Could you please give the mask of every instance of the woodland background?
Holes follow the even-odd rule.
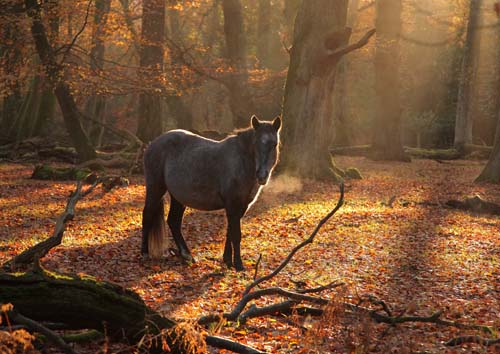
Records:
[[[32,338],[21,329],[45,334],[34,341],[36,347],[84,352],[161,351],[177,335],[194,345],[178,349],[183,352],[226,347],[217,336],[248,345],[242,350],[276,352],[420,353],[491,352],[498,350],[500,224],[499,220],[500,144],[500,4],[491,0],[304,0],[74,0],[3,0],[0,4],[0,259],[4,266],[0,276],[0,303],[14,303],[14,309],[2,306],[0,348],[29,352]],[[141,163],[143,147],[164,131],[181,127],[217,140],[248,124],[252,114],[268,119],[283,115],[281,157],[277,172],[261,199],[243,220],[243,254],[254,268],[238,274],[219,264],[225,228],[223,214],[192,211],[186,216],[186,234],[198,263],[187,266],[173,256],[158,264],[144,262],[139,255],[141,212],[144,195]],[[79,295],[73,284],[113,282],[136,293],[124,292],[120,301],[133,301],[143,314],[124,323],[96,310],[69,308],[64,329],[51,336],[20,319],[23,314],[51,328],[58,305],[40,295],[33,306],[18,306],[7,286],[34,283],[70,286],[69,297]],[[230,313],[256,274],[269,274],[335,205],[338,183],[345,187],[344,205],[285,269],[266,284],[278,290],[254,300],[263,315],[241,322],[241,313],[235,318],[199,321],[210,314]],[[76,179],[103,185],[84,197],[78,192],[67,203],[78,203],[75,220],[58,216]],[[17,264],[26,278],[18,279],[11,261],[54,233],[60,244]],[[187,324],[177,332],[141,332],[152,317],[159,328],[172,328],[171,318]],[[82,335],[81,327],[100,332],[67,349],[58,339],[73,343],[70,334]],[[127,329],[126,340],[102,327],[102,319]],[[72,313],[89,312],[89,322],[70,321]],[[307,288],[323,287],[306,298]],[[9,317],[20,328],[16,333],[7,321]],[[270,306],[279,298],[279,311]],[[61,280],[56,273],[72,274]]]

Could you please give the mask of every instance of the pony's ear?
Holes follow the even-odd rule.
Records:
[[[277,116],[273,121],[272,123],[273,127],[276,131],[280,131],[279,130],[281,126],[281,117],[279,116]]]
[[[260,122],[258,118],[254,115],[252,115],[251,120],[251,124],[254,129],[256,129],[260,126]]]

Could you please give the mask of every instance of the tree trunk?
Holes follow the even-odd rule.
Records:
[[[9,93],[3,99],[3,107],[0,118],[0,133],[6,140],[10,140],[15,133],[13,128],[19,109],[20,104],[22,99],[21,94],[21,84],[19,81],[21,66],[19,62],[21,58],[21,53],[18,46],[18,41],[19,29],[16,21],[9,21],[4,28],[4,37],[5,43],[11,43],[10,45],[4,44],[0,44],[0,61],[4,64],[1,69],[3,75],[12,75],[9,80],[6,80],[3,84]]]
[[[246,39],[245,35],[242,8],[240,0],[223,0],[224,31],[225,35],[226,51],[226,55],[232,71],[231,76],[228,81],[227,88],[229,92],[229,102],[233,117],[233,126],[240,128],[248,126],[250,117],[254,112],[255,108],[249,88],[246,55]]]
[[[347,43],[351,32],[345,28],[347,13],[347,0],[309,0],[303,2],[295,21],[294,37],[290,64],[285,87],[283,117],[284,121],[283,134],[282,166],[292,173],[307,177],[320,178],[331,176],[331,163],[329,149],[333,136],[333,90],[337,64],[340,58],[328,54]]]
[[[271,65],[271,54],[270,50],[271,40],[271,0],[259,0],[258,15],[257,42],[257,52],[256,52],[260,67],[269,68]]]
[[[477,177],[476,182],[483,182],[500,183],[500,113],[499,111],[494,144],[493,150],[490,154],[489,159],[481,174]]]
[[[182,99],[182,84],[179,84],[176,93],[169,94],[165,97],[165,101],[171,114],[176,122],[176,127],[181,129],[192,130],[193,128],[193,117],[191,111],[185,104]],[[179,14],[179,9],[170,7],[167,13],[168,20],[168,24],[166,32],[167,37],[177,45],[182,48],[183,44],[184,35],[181,29]],[[179,50],[176,48],[171,48],[170,57],[171,70],[173,71],[173,77],[182,77],[182,62],[179,57]],[[175,5],[179,3],[179,0],[170,0],[170,5]]]
[[[291,44],[293,40],[294,23],[295,23],[296,16],[301,5],[301,0],[284,0],[284,9],[285,27],[286,31],[285,36],[285,43],[287,46]]]
[[[377,32],[375,62],[375,84],[376,96],[375,119],[372,129],[372,157],[376,159],[405,161],[409,159],[404,152],[401,140],[401,117],[399,75],[400,54],[399,49],[399,40],[401,32],[401,0],[378,0],[377,5],[376,28]]]
[[[479,45],[477,33],[480,17],[480,13],[482,0],[472,0],[470,3],[469,17],[467,27],[466,38],[464,46],[458,96],[455,129],[454,145],[457,150],[464,151],[465,144],[472,144],[472,138],[473,118],[470,112],[470,100],[472,97],[472,88],[479,51]]]
[[[163,329],[172,329],[176,326],[175,322],[158,314],[145,305],[141,298],[135,293],[120,286],[105,282],[99,282],[90,277],[82,277],[66,275],[59,275],[41,270],[28,273],[6,273],[0,272],[0,303],[6,304],[11,303],[16,311],[36,321],[62,323],[69,329],[94,329],[106,334],[113,339],[127,339],[132,343],[138,343],[145,334],[157,335]],[[166,338],[169,346],[175,353],[196,353],[197,343],[186,337],[182,331],[169,330]],[[157,344],[152,347],[160,350],[162,344],[160,339]],[[188,350],[190,344],[194,349]]]
[[[108,16],[110,10],[111,0],[96,0],[92,34],[92,45],[90,53],[90,64],[91,70],[98,74],[103,70],[105,48],[103,36]],[[106,104],[106,98],[101,94],[94,94],[90,96],[86,104],[85,112],[87,116],[91,117],[96,121],[104,123],[104,116]],[[99,146],[101,142],[104,128],[96,123],[90,123],[88,129],[89,136],[94,146]]]
[[[163,72],[165,17],[165,0],[144,0],[142,4],[143,11],[142,16],[140,63],[141,68],[140,74],[144,79],[147,86],[153,88],[140,94],[139,101],[139,111],[137,135],[143,142],[147,143],[163,133],[163,115],[161,101],[161,96],[162,88],[160,84],[160,77]]]
[[[335,103],[334,107],[335,111],[335,136],[334,145],[349,146],[352,140],[351,123],[348,119],[348,85],[349,81],[348,78],[350,63],[349,57],[347,56],[339,63],[337,71],[337,78],[334,95],[335,99]],[[355,28],[357,22],[358,14],[359,0],[350,0],[348,9],[347,26],[353,29]]]
[[[31,31],[37,52],[44,67],[46,75],[54,89],[54,92],[60,106],[67,131],[78,154],[80,159],[84,161],[96,158],[96,153],[89,141],[81,125],[79,112],[68,85],[64,80],[62,70],[57,62],[52,48],[48,40],[38,4],[36,0],[25,0],[25,5],[29,13],[32,18]]]

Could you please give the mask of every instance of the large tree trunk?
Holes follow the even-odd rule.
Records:
[[[79,157],[83,162],[95,158],[96,154],[85,133],[82,127],[80,119],[80,113],[77,107],[68,85],[63,78],[63,74],[60,66],[57,62],[52,48],[48,41],[37,0],[25,0],[25,5],[28,10],[28,14],[32,17],[31,31],[37,52],[44,67],[46,75],[54,89],[54,92],[60,106],[67,131],[77,152]]]
[[[293,40],[293,35],[295,19],[301,4],[301,0],[284,0],[284,10],[283,12],[285,20],[285,44],[290,45]]]
[[[399,49],[399,40],[401,32],[401,0],[377,0],[376,28],[377,32],[375,62],[375,84],[376,96],[375,119],[372,129],[372,140],[373,158],[385,160],[409,160],[404,152],[401,139],[401,117],[399,75],[400,54]]]
[[[352,124],[348,119],[348,100],[349,82],[348,78],[350,63],[350,59],[347,55],[339,64],[337,70],[337,77],[334,96],[335,98],[334,104],[335,114],[335,136],[334,145],[349,146],[352,139]],[[359,0],[350,0],[348,10],[347,26],[353,29],[355,28],[357,22],[358,14]]]
[[[143,142],[147,143],[163,133],[163,115],[161,101],[161,93],[162,89],[159,83],[161,75],[163,71],[165,18],[165,0],[144,0],[142,6],[143,11],[142,16],[141,48],[140,55],[141,76],[146,80],[148,86],[153,88],[140,94],[139,101],[139,111],[137,135]]]
[[[103,70],[105,48],[103,34],[104,36],[104,29],[106,25],[108,16],[110,10],[111,0],[96,0],[95,5],[95,9],[92,33],[92,45],[90,53],[90,64],[91,70],[98,74]],[[106,98],[101,94],[94,94],[90,96],[86,104],[85,111],[86,115],[90,117],[96,121],[104,123],[104,116],[106,104]],[[98,146],[102,143],[103,129],[102,125],[91,122],[88,129],[89,136],[94,146]]]
[[[166,34],[169,40],[175,43],[175,48],[170,47],[170,57],[171,71],[173,71],[173,77],[182,77],[182,62],[179,57],[180,54],[178,48],[184,48],[183,41],[184,35],[181,29],[181,22],[179,16],[179,10],[173,5],[177,5],[181,1],[177,0],[170,0],[169,7],[167,14],[168,22],[167,20]],[[168,94],[165,99],[169,112],[176,122],[176,127],[181,129],[192,130],[193,128],[193,117],[191,111],[185,104],[182,98],[183,84],[178,82],[176,84],[178,93]]]
[[[285,87],[283,117],[284,121],[283,130],[283,137],[282,166],[291,172],[302,176],[322,178],[331,174],[331,165],[329,149],[333,136],[333,90],[337,63],[340,58],[329,54],[347,43],[350,33],[345,27],[347,14],[347,0],[309,0],[303,2],[295,21],[294,37],[290,64]]]
[[[469,17],[467,27],[466,37],[463,54],[458,96],[455,128],[454,147],[458,150],[463,152],[466,144],[472,144],[473,117],[470,113],[470,100],[472,97],[472,87],[478,58],[479,50],[478,36],[476,35],[479,22],[481,6],[482,0],[472,0],[470,3]]]
[[[12,129],[18,114],[21,98],[21,86],[19,79],[21,66],[19,62],[21,55],[16,38],[18,37],[19,29],[16,21],[9,21],[4,27],[4,39],[5,43],[0,44],[0,63],[4,64],[0,68],[3,78],[10,74],[9,80],[5,80],[2,86],[7,90],[8,94],[3,99],[3,105],[0,120],[0,136],[2,136],[7,140],[11,140],[13,133]]]
[[[486,165],[481,173],[476,180],[476,182],[485,182],[500,183],[500,114],[499,112],[497,125],[494,145],[488,161]]]
[[[270,49],[271,41],[271,0],[259,0],[258,15],[257,40],[257,56],[259,63],[261,67],[270,67],[271,63],[271,53]]]
[[[224,29],[226,46],[226,55],[232,70],[231,76],[228,81],[227,87],[229,91],[229,99],[230,106],[233,116],[233,123],[235,127],[240,128],[248,126],[249,118],[254,112],[255,108],[249,88],[246,55],[247,57],[246,46],[246,38],[245,34],[242,7],[240,0],[223,0]]]

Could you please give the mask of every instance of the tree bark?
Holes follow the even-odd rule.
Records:
[[[470,111],[470,100],[472,97],[472,88],[479,51],[479,36],[477,36],[477,30],[480,20],[480,13],[482,0],[474,0],[470,2],[469,17],[467,27],[465,44],[464,45],[458,96],[455,129],[454,145],[457,150],[463,151],[466,144],[472,144],[472,140],[473,118]]]
[[[284,0],[284,10],[283,12],[285,20],[285,27],[286,31],[285,36],[285,44],[290,46],[293,40],[294,22],[295,23],[296,16],[301,5],[302,0]]]
[[[142,16],[141,46],[140,57],[140,74],[144,79],[147,85],[151,88],[140,94],[139,101],[139,111],[137,135],[143,142],[147,143],[163,133],[163,112],[161,102],[161,94],[162,88],[159,82],[163,71],[165,19],[165,0],[144,0],[142,6],[143,11]]]
[[[350,61],[349,57],[345,57],[338,65],[337,74],[337,78],[334,95],[335,99],[335,103],[334,107],[335,111],[335,136],[334,145],[347,146],[351,145],[352,135],[352,125],[348,118],[348,103],[349,79],[348,77],[350,65]],[[350,0],[348,9],[347,26],[353,29],[355,28],[357,22],[358,14],[359,0]]]
[[[493,150],[490,155],[487,163],[480,175],[477,177],[476,182],[483,182],[500,183],[500,114],[499,112],[494,144]]]
[[[91,70],[98,74],[103,70],[104,64],[105,46],[103,37],[105,28],[110,10],[111,0],[96,0],[95,5],[95,10],[93,22],[92,37],[92,45],[90,53],[90,64]],[[91,117],[99,122],[104,122],[104,116],[106,104],[106,99],[101,93],[95,93],[90,96],[86,104],[85,112],[87,116]],[[94,146],[99,146],[102,140],[103,131],[104,131],[103,127],[97,124],[91,123],[88,128],[88,134]]]
[[[284,122],[283,133],[282,167],[294,174],[310,177],[321,178],[331,175],[331,162],[328,150],[333,139],[333,89],[335,80],[336,66],[340,58],[330,57],[328,53],[345,45],[348,41],[351,32],[345,29],[347,13],[347,0],[311,0],[304,1],[296,17],[293,44],[291,52],[291,59],[285,87],[283,116]]]
[[[401,31],[401,0],[378,0],[377,5],[376,28],[377,32],[375,62],[375,83],[376,97],[375,118],[372,129],[372,157],[376,159],[405,161],[409,159],[404,152],[401,140],[401,117],[399,75],[399,65],[400,61],[399,42]]]
[[[19,80],[21,66],[19,62],[21,58],[21,54],[17,39],[19,32],[17,21],[9,21],[4,28],[4,37],[5,43],[0,44],[0,62],[3,64],[1,68],[3,75],[13,75],[2,84],[8,89],[8,94],[4,97],[2,110],[0,118],[0,133],[6,140],[10,140],[16,132],[13,129],[22,99],[21,94],[21,84]],[[8,45],[9,41],[12,44]]]
[[[149,308],[137,294],[120,286],[105,282],[99,282],[88,276],[83,277],[68,275],[59,275],[41,270],[25,273],[6,273],[0,272],[0,303],[11,303],[17,311],[27,317],[36,321],[45,321],[65,324],[68,329],[95,329],[117,340],[125,338],[133,343],[138,343],[145,334],[155,335],[165,329],[172,329],[177,325],[174,321],[164,317]],[[176,353],[182,353],[197,352],[187,350],[189,339],[184,337],[182,332],[170,330],[166,336],[169,347]],[[190,342],[196,350],[197,343]],[[154,348],[161,348],[160,342]]]
[[[168,22],[166,33],[169,40],[175,43],[176,48],[171,47],[169,59],[170,59],[171,69],[174,72],[172,77],[182,77],[182,62],[179,57],[180,54],[178,48],[183,48],[183,31],[181,31],[180,25],[179,10],[175,8],[169,8],[167,14]],[[185,104],[182,98],[183,85],[177,83],[177,92],[166,95],[165,100],[169,110],[169,112],[173,117],[177,124],[176,127],[181,129],[192,130],[193,128],[193,117],[191,112]],[[179,3],[179,0],[170,0],[170,5],[175,5]]]
[[[226,55],[232,72],[227,85],[229,93],[229,102],[233,117],[233,125],[238,128],[247,127],[250,117],[255,112],[255,106],[249,89],[247,65],[246,39],[244,25],[242,7],[240,0],[222,0],[223,7],[224,29],[226,48]]]
[[[28,14],[32,18],[31,31],[37,52],[44,67],[47,76],[53,88],[61,110],[67,131],[78,154],[80,159],[84,161],[95,158],[96,154],[83,129],[80,120],[80,113],[77,107],[68,85],[63,78],[62,68],[57,62],[52,48],[48,41],[37,0],[25,0],[25,5],[28,10]]]
[[[271,0],[259,0],[258,7],[258,17],[257,40],[257,57],[259,61],[260,66],[265,68],[271,66],[271,53],[270,49],[271,41]]]

